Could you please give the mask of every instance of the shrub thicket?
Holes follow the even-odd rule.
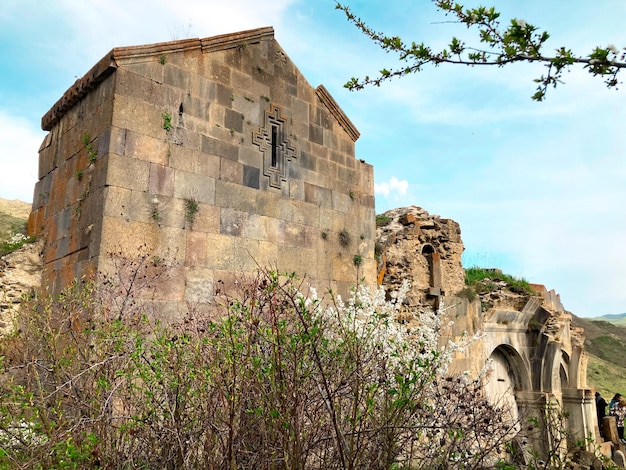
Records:
[[[303,296],[303,286],[293,277],[262,270],[256,278],[239,283],[239,290],[220,297],[220,315],[207,315],[190,308],[176,323],[160,323],[134,295],[137,289],[148,287],[145,273],[155,272],[154,260],[144,256],[126,281],[77,282],[56,298],[38,298],[19,316],[16,333],[1,340],[2,374],[0,381],[0,468],[177,468],[299,469],[482,468],[493,462],[516,426],[482,395],[479,381],[462,376],[444,377],[451,357],[461,345],[439,346],[444,316],[429,311],[420,315],[420,328],[410,331],[395,321],[403,293],[387,302],[383,290],[370,291],[359,286],[348,300],[320,301],[312,290]]]

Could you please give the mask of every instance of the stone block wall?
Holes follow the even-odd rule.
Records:
[[[304,276],[321,289],[329,288],[345,294],[361,275],[371,284],[375,278],[374,244],[375,222],[372,166],[355,158],[356,129],[323,87],[312,88],[274,39],[271,27],[229,35],[115,49],[74,85],[44,117],[42,126],[49,132],[40,150],[40,179],[36,187],[29,232],[44,237],[44,284],[56,292],[73,278],[99,270],[112,270],[110,253],[134,254],[141,246],[171,263],[168,284],[156,293],[164,309],[175,309],[184,303],[205,304],[213,301],[213,284],[267,265]],[[358,268],[353,263],[356,254],[364,260]]]
[[[35,187],[32,210],[29,220],[28,233],[44,239],[43,260],[45,268],[41,284],[52,292],[56,292],[77,278],[94,271],[98,248],[94,242],[98,235],[103,222],[100,217],[104,204],[103,195],[111,131],[110,124],[113,112],[114,80],[111,76],[103,78],[98,87],[65,112],[62,119],[54,127],[46,128],[46,118],[42,121],[44,129],[49,130],[39,149],[39,179]]]

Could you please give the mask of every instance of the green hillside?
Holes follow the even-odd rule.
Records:
[[[594,321],[577,317],[573,314],[572,323],[575,327],[582,327],[585,331],[585,349],[589,355],[587,375],[588,385],[595,388],[607,399],[611,398],[616,391],[626,395],[626,328],[606,321]]]
[[[587,376],[588,385],[600,392],[607,401],[611,399],[616,392],[626,394],[626,368],[610,363],[590,354],[588,363]]]
[[[14,234],[19,233],[25,233],[27,221],[25,219],[19,218],[3,212],[0,212],[0,242],[6,240]]]
[[[605,315],[598,317],[591,318],[588,320],[595,321],[601,321],[608,322],[612,324],[626,327],[626,312],[621,314],[611,314]]]
[[[4,255],[13,251],[22,245],[23,241],[16,243],[8,243],[9,238],[17,233],[26,234],[27,221],[31,208],[31,204],[16,200],[8,200],[0,198],[0,256]]]

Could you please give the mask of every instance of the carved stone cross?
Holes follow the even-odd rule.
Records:
[[[287,163],[296,157],[296,150],[291,144],[287,136],[288,135],[286,118],[282,116],[280,108],[272,103],[269,110],[265,112],[265,119],[264,126],[260,128],[258,132],[253,132],[253,143],[258,146],[263,154],[263,171],[264,175],[268,177],[270,186],[276,188],[281,188],[282,181],[286,181],[287,177]]]

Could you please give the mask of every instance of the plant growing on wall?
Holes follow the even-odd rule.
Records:
[[[170,113],[166,112],[162,114],[162,119],[163,121],[162,126],[166,131],[170,131],[172,128],[172,116]]]
[[[391,221],[391,217],[381,214],[377,214],[376,217],[376,225],[377,227],[381,227],[385,226]]]
[[[97,152],[93,147],[93,143],[92,143],[90,134],[86,133],[83,136],[83,143],[85,146],[85,150],[87,154],[88,159],[90,163],[94,163],[97,159]]]
[[[195,198],[191,197],[184,199],[185,209],[185,218],[192,226],[194,222],[199,208],[199,203]]]

